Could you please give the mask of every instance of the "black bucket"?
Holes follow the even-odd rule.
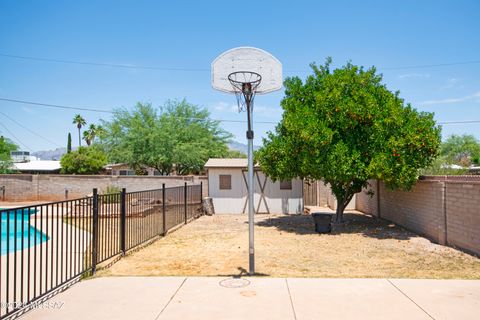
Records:
[[[314,220],[315,226],[315,231],[319,233],[327,233],[331,232],[331,224],[332,214],[326,213],[312,213],[312,216]]]

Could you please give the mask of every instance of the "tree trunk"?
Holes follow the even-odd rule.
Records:
[[[339,196],[336,195],[337,203],[335,222],[336,223],[342,223],[343,221],[343,217],[344,211],[347,206],[353,197],[355,193],[350,193],[346,195],[342,194],[343,195]]]
[[[79,127],[78,128],[79,143],[79,148],[81,145],[81,130],[80,132],[81,128]]]
[[[343,221],[343,216],[344,210],[346,206],[343,202],[344,201],[338,201],[337,199],[337,205],[336,212],[335,223],[342,223]]]

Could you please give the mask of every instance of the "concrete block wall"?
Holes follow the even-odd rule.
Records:
[[[203,187],[202,188],[202,198],[204,197],[208,197],[209,192],[208,187],[208,176],[194,176],[194,184],[197,184],[202,183]]]
[[[389,220],[417,233],[421,234],[440,244],[446,244],[475,254],[480,255],[480,182],[476,177],[459,179],[455,178],[444,178],[437,180],[433,177],[429,177],[418,182],[411,191],[392,191],[387,189],[383,183],[379,183],[373,199],[366,194],[366,190],[358,194],[356,198],[356,207],[359,211]]]
[[[380,183],[380,216],[385,219],[392,221],[409,229],[417,233],[427,236],[436,242],[442,244],[446,244],[445,233],[444,204],[444,183],[436,181],[419,181],[411,191],[391,191],[387,189],[383,183]]]
[[[378,189],[379,185],[376,180],[369,180],[369,186],[356,195],[355,200],[355,209],[367,214],[373,215],[374,216],[378,216]],[[373,196],[369,194],[370,191],[373,192]]]
[[[446,186],[446,222],[447,226],[446,235],[448,244],[480,255],[480,182],[445,182]]]
[[[318,206],[319,206],[323,207],[328,205],[328,197],[330,196],[331,192],[330,188],[321,181],[317,181],[317,186],[318,190],[317,195],[318,193]]]
[[[186,182],[189,184],[199,184],[202,180],[204,188],[208,188],[206,181],[206,177],[186,176],[132,176],[84,175],[0,175],[0,187],[5,186],[5,201],[61,200],[65,199],[66,191],[68,191],[68,199],[83,197],[92,193],[93,188],[97,188],[101,192],[105,191],[109,186],[114,186],[120,188],[126,188],[128,192],[156,189],[161,189],[164,182],[167,187],[181,186]],[[203,193],[208,195],[208,190],[204,189]]]
[[[337,209],[337,201],[334,195],[331,191],[330,187],[328,187],[329,191],[329,193],[327,197],[327,204],[330,209],[335,210]],[[356,195],[354,195],[352,199],[349,203],[345,209],[346,210],[355,210],[356,208]]]
[[[28,200],[28,197],[37,197],[37,182],[32,175],[0,175],[0,187],[4,187],[5,191],[4,193],[0,191],[0,201],[5,195],[5,200],[10,201],[17,201]]]

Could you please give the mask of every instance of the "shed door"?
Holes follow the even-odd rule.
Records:
[[[265,190],[266,192],[266,186],[268,182],[268,178],[259,170],[254,170],[254,203],[255,213],[259,213],[270,214],[270,211],[268,205]],[[246,170],[242,170],[242,174],[245,187],[247,191],[247,198],[246,196],[243,209],[243,213],[248,213],[248,177],[247,179],[248,171]]]

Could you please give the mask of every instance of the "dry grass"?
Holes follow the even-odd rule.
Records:
[[[426,239],[388,222],[356,213],[351,213],[346,216],[349,222],[344,233],[321,235],[314,232],[313,222],[310,216],[257,216],[255,239],[256,247],[256,271],[263,276],[313,277],[438,278],[480,279],[480,259],[454,249],[434,244]],[[99,275],[147,275],[156,276],[179,275],[238,275],[248,270],[248,235],[245,215],[239,216],[216,215],[211,217],[205,216],[145,248],[126,257],[111,267],[100,272]]]

